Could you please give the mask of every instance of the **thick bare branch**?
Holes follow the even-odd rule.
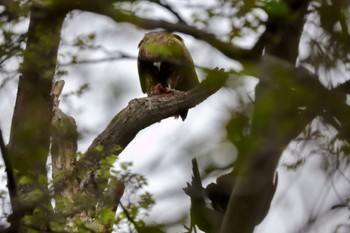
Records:
[[[208,78],[193,89],[187,92],[183,92],[175,91],[170,94],[160,95],[136,99],[131,100],[127,106],[115,116],[105,130],[96,138],[88,149],[83,158],[78,161],[75,170],[79,173],[78,177],[85,179],[85,183],[94,183],[91,179],[98,179],[90,174],[100,169],[100,161],[108,156],[112,154],[119,153],[131,142],[138,132],[147,127],[168,117],[174,116],[186,109],[192,108],[200,103],[220,89],[228,78],[228,74],[222,71],[215,70],[208,72]],[[97,151],[96,147],[102,147],[104,151]],[[88,189],[83,191],[91,192]],[[98,184],[101,182],[95,182]]]
[[[99,223],[96,219],[88,214],[90,208],[94,209],[97,205],[97,211],[108,209],[115,214],[120,200],[124,191],[124,181],[111,177],[108,187],[100,197],[90,206],[81,206],[80,200],[77,198],[80,191],[80,187],[77,179],[69,179],[72,175],[73,170],[76,162],[77,152],[77,143],[78,137],[77,126],[74,119],[63,112],[59,109],[59,98],[64,85],[64,80],[60,80],[54,83],[51,93],[54,105],[54,115],[52,123],[52,142],[51,146],[52,164],[52,170],[53,184],[55,193],[54,197],[56,201],[56,211],[64,211],[66,207],[63,203],[68,201],[77,208],[71,214],[68,219],[78,219],[93,229],[103,229],[103,232],[112,232],[113,228],[113,221],[103,224]]]
[[[104,146],[105,153],[109,154],[112,150],[107,148],[116,145],[125,148],[128,144],[136,135],[142,129],[165,118],[173,116],[186,109],[193,108],[220,89],[224,84],[229,75],[222,71],[214,70],[216,71],[210,71],[208,77],[200,84],[198,86],[187,92],[173,91],[173,93],[142,98],[131,100],[126,108],[116,115],[104,132],[99,135],[88,149],[87,154],[89,154],[96,146],[100,145]]]
[[[75,121],[73,118],[67,115],[59,109],[56,109],[52,124],[53,131],[52,134],[52,144],[51,148],[52,160],[52,176],[53,176],[56,198],[66,198],[73,202],[74,195],[79,188],[79,184],[72,182],[68,183],[66,178],[61,180],[64,182],[56,182],[56,177],[68,177],[71,175],[76,160],[77,146],[78,135],[77,128]]]

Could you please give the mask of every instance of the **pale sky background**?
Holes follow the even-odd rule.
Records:
[[[189,200],[181,190],[191,178],[191,159],[196,156],[202,169],[210,162],[221,164],[234,159],[235,149],[231,144],[223,142],[225,135],[224,131],[225,123],[229,118],[229,111],[238,107],[241,99],[248,101],[248,96],[254,99],[254,87],[257,83],[256,79],[246,77],[240,81],[241,86],[235,90],[224,88],[190,111],[185,122],[171,118],[162,121],[142,130],[120,155],[120,161],[133,161],[133,171],[145,175],[149,183],[148,189],[158,201],[151,213],[148,221],[159,223],[166,221],[176,220],[180,214],[189,211]],[[63,111],[75,118],[79,130],[84,136],[79,142],[79,151],[84,152],[96,136],[105,128],[112,118],[134,98],[144,97],[140,87],[135,59],[127,59],[93,64],[63,67],[68,70],[68,76],[63,78],[66,82],[63,95],[75,90],[84,83],[89,83],[90,89],[80,97],[71,96],[62,100],[60,106]],[[321,216],[315,228],[305,231],[299,230],[309,217],[327,210],[335,200],[341,199],[349,188],[349,185],[341,175],[333,177],[336,181],[327,177],[321,168],[322,162],[319,156],[313,156],[296,171],[288,171],[282,166],[278,167],[279,181],[277,191],[273,200],[270,213],[260,226],[256,228],[256,233],[331,232],[335,231],[333,222],[347,222],[348,212]],[[77,36],[96,32],[96,45],[101,45],[108,51],[121,51],[136,57],[138,43],[142,38],[145,31],[128,24],[116,23],[108,18],[92,14],[75,12],[71,18],[66,21],[62,34],[64,43],[60,49],[59,61],[64,62],[68,52],[74,52],[74,48],[64,45],[73,41]],[[228,59],[210,46],[187,35],[179,34],[183,37],[196,65],[211,68],[240,69],[240,64]],[[10,82],[0,90],[0,125],[7,142],[16,91],[16,82]],[[282,157],[281,164],[295,161],[297,157],[308,157],[317,146],[316,142],[309,142],[307,148],[302,150],[298,143],[292,142]],[[153,11],[143,13],[150,17],[174,20],[174,18],[161,8],[150,7]],[[227,32],[227,25],[223,19],[216,19],[208,26],[210,31],[222,33]],[[188,18],[196,8],[185,8],[184,1],[168,1],[177,5],[183,18]],[[79,52],[82,58],[97,59],[109,55],[102,52]],[[246,38],[237,40],[240,44],[249,45],[257,38],[252,35]],[[192,153],[188,151],[188,146],[193,144],[200,145],[200,149]],[[331,136],[335,134],[334,129],[324,128]],[[180,232],[182,228],[173,228],[168,232]],[[149,3],[142,3],[138,7],[149,7]],[[213,0],[205,3],[209,5],[217,2]],[[208,159],[208,151],[215,151]],[[327,224],[323,224],[322,218],[327,219]],[[5,184],[1,179],[3,190]],[[199,73],[201,80],[204,76]],[[197,3],[202,1],[191,1]]]

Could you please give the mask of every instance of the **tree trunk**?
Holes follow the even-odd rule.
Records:
[[[60,32],[64,18],[63,16],[53,15],[41,10],[40,7],[33,5],[31,12],[29,28],[27,34],[27,42],[22,64],[20,70],[21,74],[19,80],[17,96],[12,122],[8,151],[11,167],[6,168],[15,171],[16,183],[12,186],[16,188],[10,194],[11,201],[13,212],[12,218],[10,218],[12,228],[19,228],[21,219],[25,214],[33,211],[34,207],[33,203],[41,203],[45,210],[49,210],[50,202],[48,196],[46,172],[46,162],[49,150],[50,138],[50,127],[52,119],[52,102],[50,94],[56,66],[57,53],[60,40]],[[33,194],[38,191],[37,195]],[[23,200],[27,197],[26,201]]]

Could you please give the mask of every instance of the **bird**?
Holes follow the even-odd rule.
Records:
[[[162,94],[171,93],[171,90],[188,91],[195,87],[199,82],[192,57],[185,45],[183,40],[179,35],[163,31],[154,31],[146,33],[138,45],[139,50],[137,62],[139,78],[141,86],[142,92],[150,96]],[[188,109],[179,113],[179,115],[183,121],[187,118]]]

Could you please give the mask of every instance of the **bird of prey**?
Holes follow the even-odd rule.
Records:
[[[138,59],[138,70],[140,82],[143,93],[147,93],[149,96],[167,93],[171,92],[171,89],[182,91],[187,91],[191,89],[199,83],[192,58],[181,37],[177,35],[162,31],[157,32],[150,32],[145,34],[138,46],[139,50]],[[188,110],[179,113],[180,117],[185,120]]]

